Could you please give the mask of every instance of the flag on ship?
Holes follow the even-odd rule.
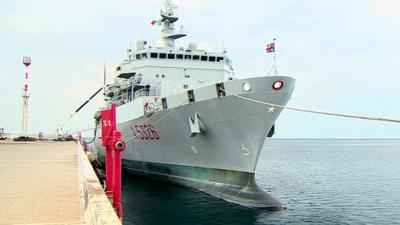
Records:
[[[157,24],[159,27],[162,23],[162,21],[160,20],[152,20],[151,22],[151,26],[152,24],[153,26]]]
[[[266,48],[266,52],[269,53],[275,52],[275,43],[273,42],[268,44],[267,44]]]

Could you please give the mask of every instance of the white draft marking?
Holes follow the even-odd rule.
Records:
[[[198,154],[199,151],[193,146],[190,147],[193,152],[193,153]]]
[[[244,146],[244,144],[242,144],[242,151],[243,149],[242,155],[245,155],[246,156],[250,154],[250,153],[249,149]]]

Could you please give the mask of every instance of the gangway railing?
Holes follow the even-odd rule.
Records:
[[[159,96],[160,94],[160,87],[155,86],[148,89],[144,88],[135,92],[129,92],[123,91],[125,92],[119,92],[117,96],[112,99],[111,102],[115,102],[118,105],[122,105],[132,101],[136,99],[137,98],[144,96]]]

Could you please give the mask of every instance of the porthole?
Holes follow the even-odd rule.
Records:
[[[272,86],[273,90],[277,91],[282,89],[284,85],[284,82],[280,80],[273,82]]]
[[[251,85],[246,81],[245,80],[242,84],[242,87],[243,91],[248,92],[251,90]]]

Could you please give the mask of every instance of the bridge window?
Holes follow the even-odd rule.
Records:
[[[177,54],[176,57],[178,59],[183,59],[183,55],[181,54]]]
[[[186,78],[190,78],[190,75],[189,74],[185,74],[184,77]]]
[[[141,59],[141,55],[140,54],[136,54],[136,59],[139,60]]]
[[[142,59],[147,59],[147,53],[142,53]]]
[[[216,61],[216,57],[214,56],[210,56],[209,59],[210,62],[215,62]]]
[[[168,59],[175,59],[175,54],[168,54]]]
[[[158,58],[158,53],[156,53],[152,52],[150,55],[151,58]]]
[[[207,61],[207,56],[201,56],[201,61]]]
[[[198,55],[193,55],[193,60],[199,60],[200,56]]]
[[[186,84],[184,84],[183,87],[184,89],[188,89],[188,85]]]
[[[191,55],[186,55],[184,56],[186,60],[191,60]]]
[[[224,58],[222,57],[217,57],[217,62],[220,62],[224,60]]]
[[[160,59],[166,59],[166,55],[167,57],[166,53],[160,53],[159,56]]]

